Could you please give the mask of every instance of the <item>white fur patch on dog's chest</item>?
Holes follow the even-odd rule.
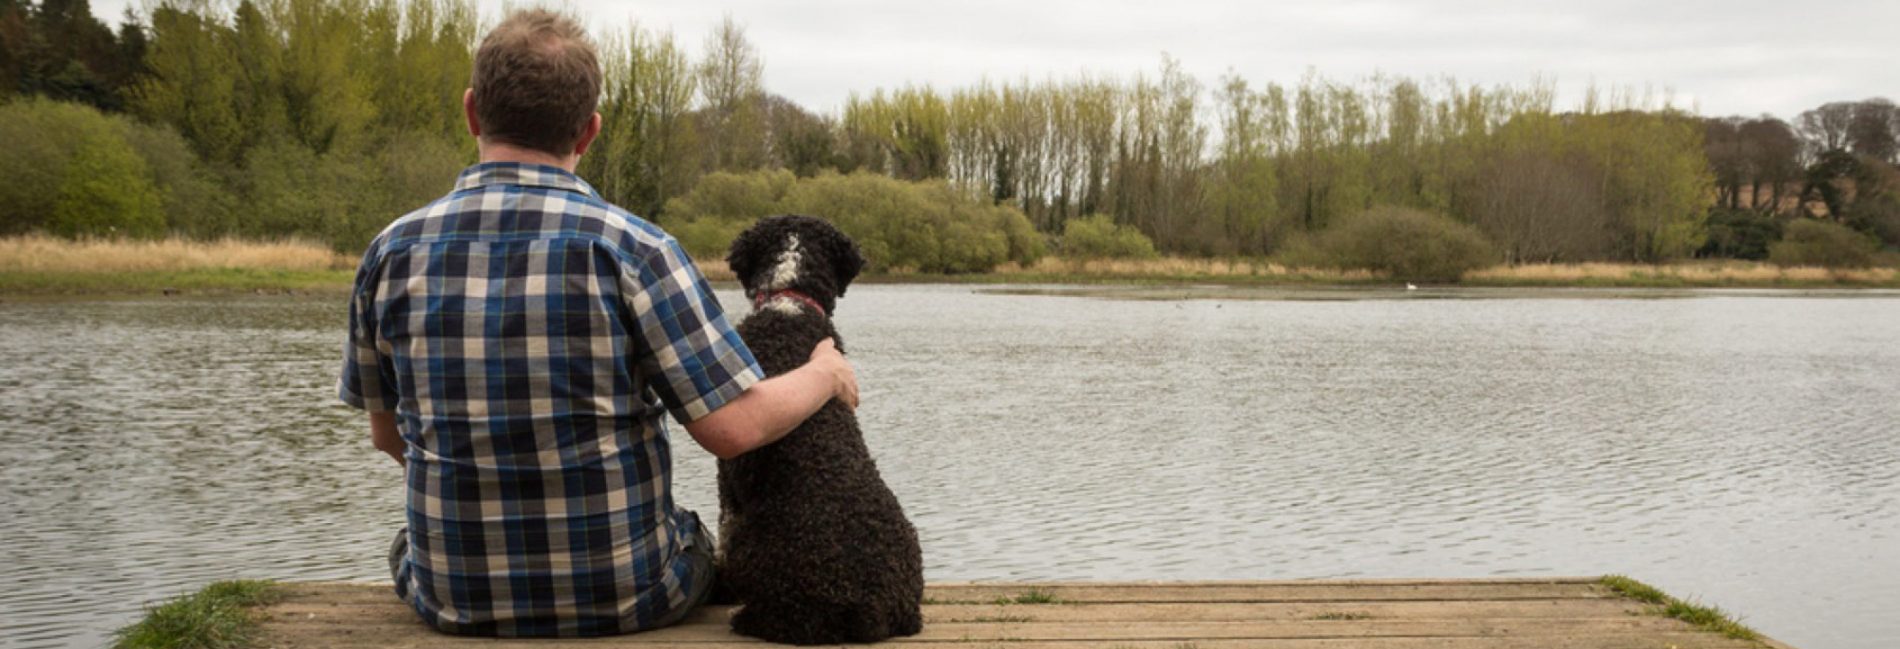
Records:
[[[765,303],[762,308],[771,310],[786,315],[794,316],[799,315],[804,311],[801,307],[803,305],[797,299],[788,297],[777,297]]]

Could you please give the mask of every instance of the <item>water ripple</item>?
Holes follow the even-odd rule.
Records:
[[[1119,301],[973,293],[959,287],[869,286],[853,289],[839,316],[865,387],[861,421],[882,469],[921,532],[929,579],[1251,579],[1628,573],[1721,604],[1776,637],[1810,649],[1871,649],[1900,634],[1900,586],[1900,327],[1900,299],[1768,298],[1311,302]],[[1,304],[0,311],[0,504],[0,647],[96,646],[148,602],[226,578],[381,580],[387,538],[401,521],[401,483],[393,464],[369,447],[361,417],[332,398],[343,311],[337,303],[276,299]],[[685,506],[714,511],[712,458],[682,450],[675,482]]]

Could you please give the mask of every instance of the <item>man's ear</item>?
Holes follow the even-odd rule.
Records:
[[[575,144],[572,155],[576,157],[583,155],[600,133],[602,126],[602,116],[596,111],[591,117],[589,121],[583,128]]]
[[[477,138],[481,138],[481,128],[477,115],[472,88],[467,88],[462,100],[465,116],[466,127],[470,135]]]

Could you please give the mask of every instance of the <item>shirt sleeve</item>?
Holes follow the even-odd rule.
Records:
[[[637,351],[637,368],[675,419],[683,424],[701,418],[732,400],[763,378],[763,373],[753,355],[727,321],[711,287],[677,242],[669,237],[642,259],[622,268],[620,281],[622,296],[631,312]]]
[[[350,406],[370,412],[391,412],[399,399],[390,380],[389,361],[378,349],[375,337],[377,331],[373,317],[377,264],[373,255],[366,255],[357,272],[350,300],[348,330],[338,391],[339,399]]]

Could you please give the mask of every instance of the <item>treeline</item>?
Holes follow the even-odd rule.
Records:
[[[692,53],[674,34],[631,25],[602,34],[604,132],[579,169],[610,200],[668,226],[700,254],[721,249],[740,223],[770,211],[806,211],[832,217],[869,243],[881,267],[960,273],[1039,255],[1246,255],[1407,270],[1418,261],[1364,259],[1404,252],[1358,240],[1401,235],[1461,268],[1496,262],[1659,261],[1705,256],[1848,264],[1872,263],[1879,247],[1900,245],[1900,174],[1895,171],[1900,112],[1886,100],[1826,104],[1795,118],[1699,118],[1650,97],[1592,91],[1576,106],[1557,107],[1550,83],[1498,87],[1386,77],[1347,83],[1311,75],[1287,86],[1227,76],[1208,87],[1165,56],[1154,72],[939,88],[922,85],[855,94],[836,114],[814,113],[767,91],[764,57],[729,18]],[[21,144],[0,152],[0,173],[28,180],[0,190],[0,234],[40,230],[72,235],[302,236],[355,250],[389,219],[440,194],[473,154],[457,108],[482,24],[472,4],[453,0],[244,0],[229,8],[202,0],[166,0],[112,33],[80,2],[0,0],[0,138]]]

